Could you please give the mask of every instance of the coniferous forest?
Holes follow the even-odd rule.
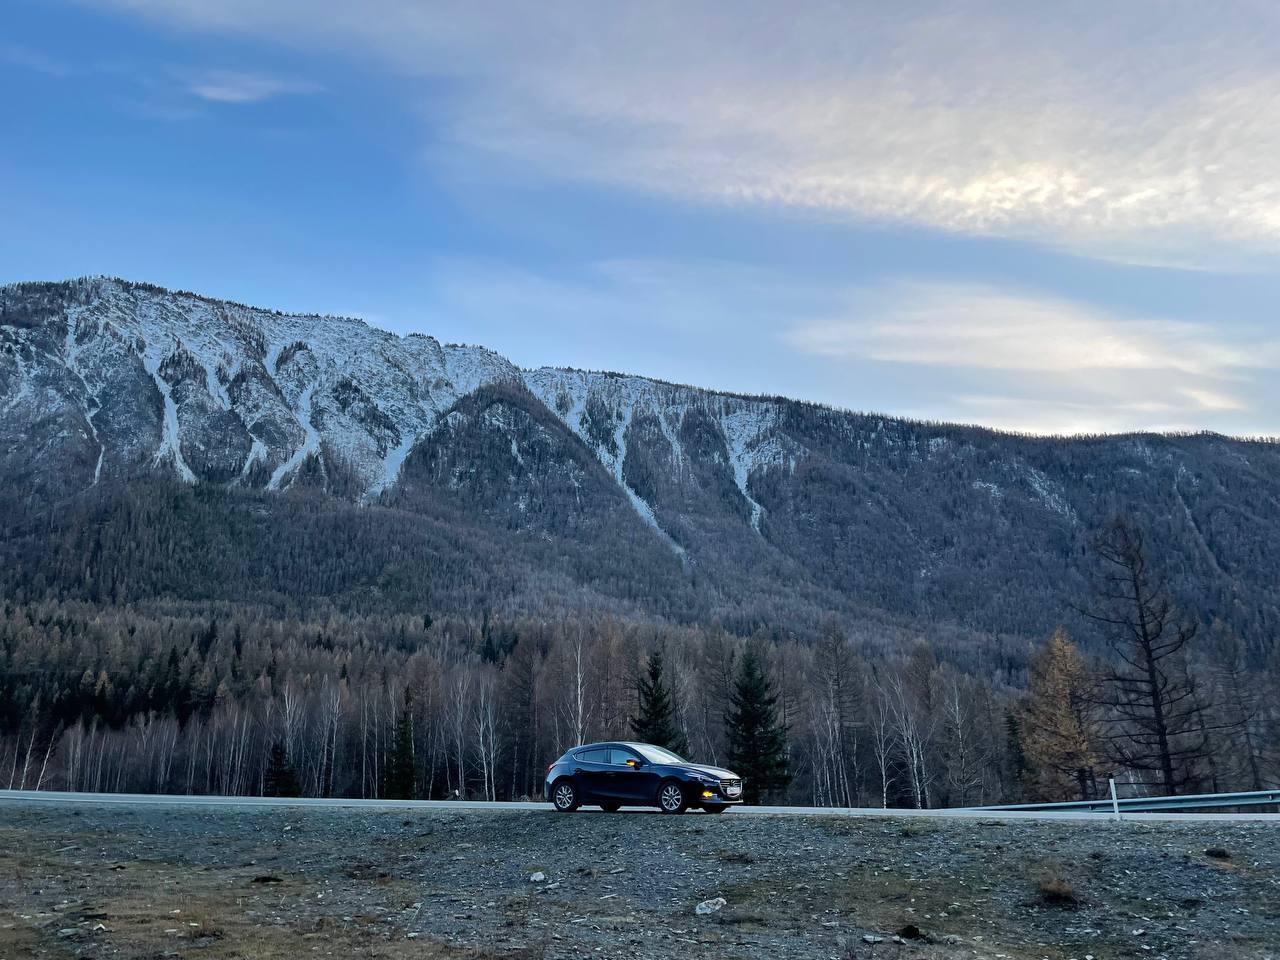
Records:
[[[267,605],[170,599],[120,605],[83,599],[23,599],[11,590],[0,611],[0,786],[105,791],[494,799],[538,797],[546,765],[572,743],[650,733],[704,761],[737,766],[752,784],[751,799],[837,805],[932,807],[1096,796],[1113,775],[1129,793],[1259,789],[1277,783],[1280,721],[1273,689],[1277,658],[1261,663],[1222,620],[1203,624],[1175,603],[1137,527],[1119,520],[1097,535],[1096,581],[1080,607],[1086,633],[988,643],[956,628],[918,629],[886,619],[851,625],[832,616],[812,634],[795,634],[779,625],[742,635],[717,624],[681,624],[600,612],[468,616],[423,612],[280,611]],[[1158,690],[1142,686],[1146,657],[1160,673]],[[1121,586],[1139,575],[1145,607]],[[1152,726],[1155,706],[1162,707],[1163,729]]]
[[[1049,438],[858,414],[778,398],[742,397],[614,374],[519,369],[489,351],[388,334],[344,318],[290,315],[102,278],[0,288],[0,722],[0,787],[352,796],[537,797],[546,765],[570,745],[593,739],[655,738],[700,760],[741,767],[750,797],[822,804],[925,807],[1095,796],[1113,775],[1127,792],[1185,792],[1271,787],[1280,777],[1280,554],[1280,444],[1203,434]]]

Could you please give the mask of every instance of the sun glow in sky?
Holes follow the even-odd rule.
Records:
[[[521,364],[613,369],[738,391],[783,394],[858,409],[1043,432],[1204,428],[1239,434],[1280,434],[1280,6],[1261,2],[1008,3],[656,2],[645,4],[292,0],[10,0],[0,15],[0,83],[7,122],[0,152],[0,281],[109,273],[276,307],[356,314],[384,328],[488,345]]]

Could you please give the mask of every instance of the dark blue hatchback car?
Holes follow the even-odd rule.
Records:
[[[545,793],[559,812],[572,812],[584,805],[597,805],[606,812],[614,812],[624,806],[656,806],[665,814],[679,814],[691,807],[700,808],[709,813],[721,813],[731,805],[741,803],[742,781],[736,773],[720,768],[692,763],[661,747],[634,742],[606,742],[582,745],[569,750],[548,768]]]

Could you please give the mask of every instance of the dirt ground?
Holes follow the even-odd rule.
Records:
[[[0,958],[278,958],[315,957],[452,958],[792,958],[849,960],[1194,958],[1280,960],[1280,823],[1157,824],[854,819],[691,814],[675,818],[643,813],[560,815],[522,812],[70,807],[4,805],[0,807]],[[694,908],[715,897],[726,905],[704,916]]]

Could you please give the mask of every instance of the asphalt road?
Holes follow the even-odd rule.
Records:
[[[402,811],[409,810],[455,810],[552,814],[554,809],[546,802],[512,802],[416,800],[410,801],[342,798],[285,798],[84,793],[0,790],[0,804],[79,804],[175,807],[229,807],[238,808],[273,807]],[[942,809],[931,810],[789,806],[744,806],[729,809],[733,816],[827,816],[886,818],[894,819],[921,818],[972,819],[990,821],[1032,820],[1062,820],[1088,822],[1111,819],[1111,814],[1053,811],[1009,811]],[[1260,821],[1280,824],[1280,813],[1227,814],[1223,813],[1124,813],[1122,819],[1129,821]],[[633,814],[658,813],[654,811],[636,809],[625,812]],[[592,808],[584,808],[584,814],[600,813]]]

